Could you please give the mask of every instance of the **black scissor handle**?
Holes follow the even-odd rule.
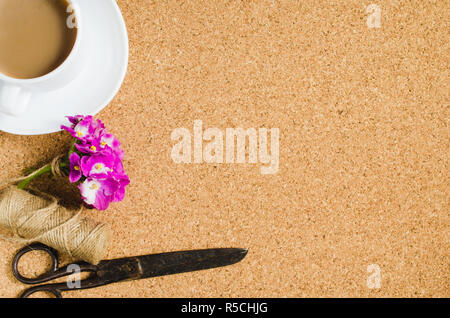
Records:
[[[38,292],[47,292],[52,294],[57,298],[62,298],[62,296],[61,291],[57,288],[56,287],[57,286],[55,283],[55,288],[53,285],[40,285],[32,287],[24,291],[20,296],[20,298],[27,298],[31,295]]]
[[[14,276],[21,282],[25,284],[32,285],[45,283],[66,276],[70,276],[74,272],[69,269],[75,265],[79,270],[79,272],[96,272],[99,267],[86,262],[73,263],[59,268],[58,252],[56,250],[41,243],[34,243],[27,246],[18,251],[13,260],[12,265],[12,271]],[[51,257],[52,261],[51,268],[46,272],[35,278],[28,278],[23,276],[18,269],[18,265],[21,258],[26,254],[33,251],[44,251]],[[50,286],[60,290],[63,285],[59,284],[54,284]],[[57,294],[51,290],[45,290],[53,293],[55,295]]]
[[[13,260],[12,265],[12,271],[17,280],[25,284],[29,284],[30,285],[35,284],[39,284],[47,282],[56,278],[54,274],[58,272],[59,262],[59,256],[58,252],[54,249],[43,244],[39,243],[34,243],[27,246],[18,251]],[[47,253],[51,257],[52,263],[51,268],[45,273],[35,278],[29,278],[25,277],[19,272],[18,265],[21,258],[26,254],[33,251],[43,251]]]

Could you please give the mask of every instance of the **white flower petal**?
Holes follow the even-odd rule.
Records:
[[[83,137],[87,135],[88,135],[89,131],[89,127],[83,126],[79,124],[74,128],[74,129],[78,137]]]
[[[104,135],[102,138],[102,142],[103,142],[107,145],[112,148],[113,144],[114,138],[112,135],[110,138],[106,138]]]
[[[94,180],[90,181],[86,180],[81,186],[81,193],[82,195],[85,199],[84,200],[87,204],[92,205],[95,203],[97,193],[100,188],[100,184]]]
[[[110,169],[103,164],[101,163],[98,164],[95,164],[92,168],[90,172],[90,174],[101,174],[106,173],[112,170]]]

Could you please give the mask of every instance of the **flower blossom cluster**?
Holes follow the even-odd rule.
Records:
[[[126,186],[131,182],[124,170],[122,162],[124,155],[120,142],[111,134],[106,129],[103,123],[99,120],[95,119],[91,116],[80,116],[68,117],[71,124],[70,126],[61,126],[61,128],[69,132],[75,139],[74,144],[74,148],[69,154],[69,162],[70,167],[69,178],[70,182],[75,183],[79,183],[78,187],[82,197],[86,204],[100,210],[106,210],[111,202],[118,202],[124,199]]]

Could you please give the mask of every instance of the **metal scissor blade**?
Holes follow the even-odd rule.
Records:
[[[221,267],[234,264],[242,260],[246,255],[248,251],[246,249],[232,248],[221,248],[217,249],[196,250],[155,254],[103,261],[98,265],[97,278],[101,280],[103,284],[107,284],[127,280],[133,280],[161,276],[182,273]]]
[[[181,273],[208,269],[220,267],[234,264],[242,260],[247,255],[247,250],[241,249],[227,248],[229,249],[217,249],[201,250],[178,252],[167,253],[143,256],[139,257],[143,272],[143,278],[160,276]]]

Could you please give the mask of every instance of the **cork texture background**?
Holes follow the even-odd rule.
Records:
[[[245,247],[250,252],[241,263],[225,268],[116,284],[90,290],[64,293],[67,297],[449,297],[449,129],[449,94],[448,85],[449,53],[449,1],[312,1],[178,1],[118,0],[129,32],[130,64],[124,84],[112,103],[97,115],[122,142],[126,153],[125,167],[132,181],[124,201],[113,205],[107,212],[85,211],[93,218],[110,223],[114,232],[107,258],[191,249],[221,247]],[[258,164],[175,164],[170,155],[173,144],[169,136],[175,128],[184,127],[192,130],[195,119],[202,119],[204,128],[280,128],[280,168],[276,175],[261,175]],[[0,132],[0,183],[21,175],[26,168],[41,166],[68,149],[70,138],[65,132],[39,136],[17,136]],[[13,278],[10,268],[13,254],[23,245],[0,240],[0,297],[15,297],[26,287]],[[36,186],[67,200],[67,194],[55,179],[44,177]],[[366,8],[371,2],[381,7],[381,28],[368,28]],[[381,271],[381,289],[369,289],[367,284],[369,264],[377,264]],[[38,256],[24,262],[27,271],[34,272],[45,266],[45,258]]]

